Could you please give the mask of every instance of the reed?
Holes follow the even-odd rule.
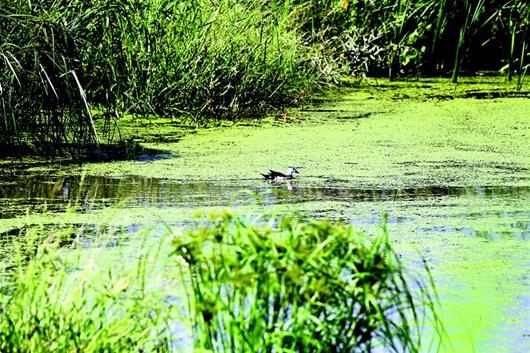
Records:
[[[421,346],[422,318],[437,318],[434,309],[434,292],[432,287],[405,275],[403,268],[390,247],[385,229],[376,237],[370,238],[346,225],[324,221],[301,221],[287,215],[266,216],[262,219],[244,220],[228,210],[217,216],[211,215],[211,226],[188,231],[174,240],[175,254],[184,259],[188,267],[182,276],[187,293],[189,306],[188,312],[192,322],[195,349],[213,352],[275,352],[279,351],[302,352],[368,352],[381,345],[388,352],[418,352]]]
[[[30,2],[19,0],[9,0],[0,10],[0,37],[4,38],[0,50],[0,103],[3,117],[0,132],[6,147],[24,144],[40,148],[48,145],[50,149],[63,144],[97,144],[100,139],[106,141],[114,132],[116,123],[124,114],[172,116],[196,124],[207,124],[223,119],[234,120],[244,117],[259,117],[272,108],[294,103],[316,81],[319,74],[309,59],[298,31],[292,23],[289,3],[266,6],[257,0],[212,2],[157,0],[137,0],[125,2],[114,0],[85,1],[65,0]],[[108,127],[103,131],[98,131],[98,125]]]
[[[342,75],[387,75],[393,78],[411,74],[450,75],[455,83],[461,73],[473,73],[479,70],[499,70],[507,65],[509,80],[516,74],[520,88],[528,68],[528,45],[530,14],[530,2],[522,0],[387,0],[379,1],[357,0],[229,0],[217,2],[166,0],[134,0],[125,2],[116,0],[44,0],[40,1],[6,0],[0,9],[0,146],[3,151],[23,147],[51,154],[66,147],[85,146],[97,150],[100,141],[107,143],[119,135],[117,125],[122,116],[129,114],[143,118],[155,115],[176,118],[194,125],[214,124],[220,121],[262,116],[271,110],[298,103],[304,96],[328,83],[338,83]]]
[[[0,10],[0,37],[2,41],[0,48],[0,104],[3,118],[0,127],[1,147],[6,148],[17,148],[21,145],[39,146],[44,151],[54,151],[58,145],[76,142],[98,145],[98,136],[86,92],[81,83],[79,65],[75,57],[75,47],[80,43],[74,34],[76,30],[75,24],[66,20],[60,13],[60,5],[56,2],[43,2],[39,3],[42,8],[38,11],[31,2],[12,0],[4,3]]]
[[[314,33],[329,33],[327,44],[339,48],[335,52],[328,49],[327,53],[336,54],[334,61],[344,60],[353,69],[362,66],[368,75],[387,75],[391,78],[411,74],[438,75],[450,75],[454,82],[462,72],[469,73],[481,70],[498,71],[510,61],[511,72],[523,73],[520,69],[515,70],[514,64],[520,56],[524,48],[524,42],[528,36],[528,24],[530,20],[529,3],[521,0],[468,0],[464,1],[450,0],[437,1],[431,0],[418,0],[400,1],[396,0],[370,1],[355,1],[327,2],[307,1],[315,6],[319,3],[323,19],[319,21],[321,28],[312,29]],[[339,22],[336,12],[342,12],[345,19]],[[368,37],[371,45],[363,45]]]
[[[527,50],[530,33],[530,4],[526,4],[522,2],[515,1],[510,10],[510,16],[509,29],[511,34],[509,78],[510,79],[515,67],[514,59],[516,53],[516,49],[519,49],[520,54],[517,62],[518,64],[515,71],[517,74],[517,90],[522,91],[523,84],[527,71],[530,66],[530,56]]]
[[[527,63],[525,59],[528,55],[527,50],[527,45],[526,38],[523,42],[523,43],[521,51],[521,55],[519,59],[519,64],[517,80],[517,90],[520,91],[522,90],[523,86],[524,79],[528,70],[529,67],[530,69],[530,63]]]

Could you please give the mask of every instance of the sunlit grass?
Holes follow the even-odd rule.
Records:
[[[380,345],[391,351],[419,351],[424,328],[437,327],[434,291],[428,275],[422,281],[406,274],[391,249],[385,231],[373,237],[354,231],[352,227],[326,221],[296,220],[285,214],[242,219],[230,211],[207,215],[207,225],[182,232],[166,227],[144,228],[133,234],[122,231],[100,233],[88,238],[82,230],[68,227],[39,228],[13,239],[15,265],[0,286],[0,352],[177,352],[207,349],[220,352],[277,351],[317,352],[331,350],[348,352],[365,351]],[[424,319],[433,320],[425,326]]]
[[[14,256],[18,254],[19,264],[0,294],[0,352],[15,352],[168,352],[175,346],[175,336],[185,331],[185,327],[176,332],[176,323],[182,322],[181,307],[184,303],[178,300],[178,289],[170,268],[174,266],[167,253],[169,249],[163,246],[168,242],[160,240],[149,241],[147,236],[152,236],[152,231],[147,229],[133,242],[124,241],[119,247],[112,246],[120,235],[106,236],[87,247],[80,238],[68,241],[69,246],[63,241],[70,238],[71,230],[58,228],[52,231],[38,244],[20,247]]]
[[[378,345],[391,352],[416,352],[420,350],[424,319],[429,317],[437,328],[434,292],[429,281],[417,281],[406,275],[396,255],[391,250],[385,228],[379,235],[371,237],[356,231],[351,226],[325,221],[300,221],[287,215],[278,214],[257,219],[243,219],[228,210],[216,216],[209,215],[213,225],[188,231],[174,240],[177,255],[184,259],[188,267],[183,276],[192,320],[195,348],[216,352],[275,352],[279,351],[300,352],[367,352]],[[430,341],[422,348],[429,350]],[[436,351],[436,344],[430,347]]]
[[[508,79],[517,78],[517,90],[522,90],[529,63],[528,41],[530,26],[530,5],[520,0],[443,1],[425,0],[394,1],[274,0],[231,0],[219,2],[161,0],[39,1],[8,0],[0,9],[0,98],[1,110],[0,139],[1,153],[22,155],[37,151],[51,156],[60,151],[96,153],[99,145],[122,137],[117,124],[127,113],[137,117],[160,116],[174,118],[191,125],[209,125],[225,120],[233,121],[246,117],[258,118],[272,110],[299,103],[310,93],[321,89],[324,83],[337,83],[342,75],[387,75],[391,78],[410,74],[445,75],[451,73],[455,83],[462,73],[472,73],[483,69],[506,72]]]

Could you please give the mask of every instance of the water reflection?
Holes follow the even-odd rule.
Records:
[[[397,189],[364,189],[341,186],[338,180],[326,187],[317,187],[295,182],[270,183],[259,180],[245,180],[247,193],[240,192],[240,181],[217,183],[184,183],[177,180],[133,177],[120,178],[41,175],[31,175],[4,176],[0,182],[0,219],[10,219],[26,214],[46,212],[61,212],[74,205],[78,212],[86,213],[114,205],[124,208],[193,208],[262,203],[266,205],[291,204],[316,205],[322,202],[335,202],[335,206],[329,208],[315,207],[308,211],[312,216],[336,218],[359,224],[379,223],[381,209],[388,209],[390,214],[389,223],[414,222],[415,215],[400,214],[404,205],[415,208],[417,214],[424,208],[430,208],[429,219],[440,219],[431,227],[420,227],[418,231],[441,232],[459,232],[467,236],[480,237],[487,235],[491,238],[514,234],[518,237],[527,237],[530,232],[530,209],[500,211],[486,208],[478,212],[472,207],[465,212],[448,212],[452,201],[459,198],[526,200],[530,199],[530,187],[428,187]],[[468,219],[505,219],[502,231],[487,232],[469,227],[446,225],[444,219]],[[377,207],[379,213],[352,217],[361,203],[383,203]],[[399,214],[391,213],[398,210]]]
[[[84,203],[87,211],[98,206],[105,206],[127,199],[129,207],[142,206],[167,207],[182,206],[196,207],[225,205],[241,188],[236,181],[232,184],[200,183],[183,183],[177,180],[132,177],[118,178],[97,177],[25,175],[3,177],[0,181],[0,200],[6,205],[18,206],[24,204],[32,208],[45,203],[49,209],[58,204]],[[508,195],[515,197],[530,197],[530,187],[428,187],[397,189],[364,189],[335,186],[323,187],[299,186],[292,182],[268,183],[257,180],[255,186],[245,188],[260,194],[266,204],[291,203],[321,201],[356,202],[391,201],[408,201],[445,196],[475,196],[483,198]],[[0,218],[10,217],[8,207],[1,207]]]

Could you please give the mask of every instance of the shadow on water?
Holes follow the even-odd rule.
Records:
[[[84,211],[89,211],[127,200],[125,207],[194,207],[225,206],[242,188],[236,181],[231,185],[206,182],[196,182],[186,183],[178,180],[135,177],[114,178],[94,176],[50,176],[26,174],[5,176],[0,179],[0,202],[11,207],[24,206],[31,210],[36,209],[45,202],[49,211],[59,210],[73,202],[85,204]],[[368,189],[334,186],[322,187],[300,186],[293,182],[266,183],[256,179],[256,186],[246,188],[262,197],[265,205],[322,201],[351,202],[402,201],[410,201],[447,196],[466,196],[489,197],[506,195],[525,196],[530,195],[530,187],[523,186],[509,187],[437,187],[439,186],[396,189]],[[0,218],[9,218],[15,216],[17,211],[1,207]],[[162,156],[149,156],[149,158],[165,158]],[[138,160],[143,160],[141,156]]]
[[[41,175],[20,175],[5,176],[0,179],[0,219],[8,219],[30,214],[46,212],[62,212],[75,205],[77,212],[86,213],[116,205],[120,208],[157,208],[161,209],[180,208],[224,207],[230,205],[253,204],[257,200],[252,198],[243,198],[240,193],[241,186],[239,182],[218,184],[201,182],[185,183],[177,180],[134,177],[119,178]],[[363,189],[337,186],[319,187],[299,185],[295,182],[271,183],[256,180],[255,185],[246,189],[255,194],[264,205],[278,205],[282,204],[309,205],[324,202],[338,203],[334,207],[342,210],[331,217],[359,224],[370,224],[379,221],[379,217],[353,220],[345,214],[345,207],[337,205],[346,204],[356,207],[361,203],[383,202],[383,207],[397,203],[412,204],[419,209],[435,205],[440,210],[429,216],[433,218],[481,219],[485,217],[506,219],[513,231],[526,238],[530,232],[529,222],[524,222],[519,219],[528,215],[528,210],[523,210],[523,216],[515,212],[470,214],[469,212],[458,214],[444,214],[440,199],[470,197],[481,199],[496,198],[508,198],[528,199],[530,195],[530,187],[428,187],[397,189]],[[389,219],[389,223],[400,223],[413,221],[409,215],[392,215]],[[322,216],[330,217],[329,211],[310,206],[309,215],[317,217]],[[454,231],[449,227],[418,228],[421,231],[442,232]],[[483,236],[479,230],[467,229],[458,229],[461,233],[475,236]],[[171,220],[184,225],[184,220]],[[165,158],[156,156],[148,158]]]
[[[51,159],[55,164],[66,165],[85,162],[104,162],[120,160],[137,160],[150,161],[158,159],[175,158],[175,155],[162,150],[147,148],[133,140],[123,140],[116,143],[104,144],[40,144],[37,150],[30,146],[20,145],[0,148],[0,158],[6,161],[12,160],[12,163],[5,163],[0,171],[0,176],[7,174],[12,174],[30,167],[49,166]],[[42,159],[43,155],[47,158]]]

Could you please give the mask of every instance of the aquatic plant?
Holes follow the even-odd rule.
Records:
[[[86,2],[69,0],[30,2],[19,0],[8,0],[0,10],[0,102],[3,118],[0,127],[1,144],[6,147],[25,146],[31,149],[54,151],[66,146],[93,144],[95,149],[100,139],[106,142],[113,136],[120,136],[115,124],[124,114],[131,113],[146,117],[153,114],[175,117],[198,125],[222,119],[234,120],[246,116],[258,117],[272,107],[277,107],[297,101],[304,90],[308,90],[318,75],[307,55],[297,30],[292,27],[289,6],[264,7],[260,1],[225,1],[218,3],[204,3],[196,1],[144,0],[127,1],[107,0]]]
[[[419,282],[410,282],[389,245],[385,230],[373,239],[342,224],[323,221],[300,221],[288,216],[264,216],[265,225],[247,223],[228,210],[220,216],[208,215],[212,225],[177,234],[171,244],[151,228],[144,228],[134,235],[104,232],[87,241],[82,230],[69,227],[37,228],[26,233],[27,243],[14,238],[16,267],[8,275],[10,280],[0,283],[0,352],[104,352],[166,352],[190,349],[191,345],[216,351],[321,351],[329,349],[346,352],[366,351],[381,343],[391,351],[417,351],[421,341],[422,319],[427,315],[436,318],[431,288]],[[188,302],[188,316],[181,315]],[[163,234],[171,234],[171,228],[163,228]],[[107,245],[118,241],[121,245],[117,247]],[[175,264],[175,255],[182,257]]]
[[[42,152],[51,153],[64,143],[98,144],[98,136],[86,92],[83,85],[83,73],[76,53],[82,41],[75,33],[80,30],[79,23],[69,18],[60,2],[44,1],[35,4],[26,1],[10,0],[2,3],[0,10],[0,101],[2,121],[0,125],[0,146],[5,154],[9,149],[32,148],[37,146]]]
[[[301,221],[291,216],[278,214],[252,220],[244,220],[229,210],[217,215],[210,215],[211,225],[187,231],[174,239],[175,254],[184,259],[188,267],[182,276],[187,293],[195,347],[213,352],[275,352],[279,351],[300,352],[369,352],[373,347],[382,345],[390,352],[417,352],[421,344],[421,321],[426,315],[435,318],[432,286],[409,279],[390,247],[385,228],[376,237],[369,237],[347,225],[325,221]]]
[[[491,70],[498,71],[508,64],[510,69],[509,75],[521,75],[523,71],[514,64],[529,63],[525,50],[530,28],[530,3],[522,0],[430,0],[332,1],[300,0],[295,3],[305,3],[311,10],[311,16],[306,22],[311,24],[311,39],[326,43],[327,60],[336,62],[336,66],[349,69],[351,73],[359,74],[359,70],[363,70],[369,75],[387,75],[392,79],[400,76],[413,74],[440,75],[451,74],[454,83],[463,70],[468,73],[480,70]],[[369,45],[365,45],[366,38],[370,39]]]
[[[0,10],[0,145],[2,153],[38,151],[45,154],[53,154],[60,150],[88,149],[98,151],[100,142],[109,143],[121,137],[117,124],[124,115],[131,114],[139,118],[162,116],[197,125],[211,124],[219,121],[262,116],[271,110],[300,102],[307,94],[330,82],[337,83],[342,75],[388,75],[391,79],[408,74],[451,75],[455,83],[462,72],[506,69],[509,80],[516,74],[520,90],[529,64],[527,47],[530,30],[530,3],[522,0],[410,0],[358,1],[340,0],[230,0],[218,2],[163,0],[135,0],[126,2],[115,0],[51,0],[32,2],[20,0],[5,0]]]
[[[163,246],[166,242],[159,240],[149,243],[146,236],[135,243],[123,244],[118,248],[103,246],[104,241],[91,248],[82,248],[79,243],[80,239],[70,239],[71,229],[48,230],[48,237],[34,246],[30,252],[25,246],[20,253],[10,254],[20,261],[7,282],[0,282],[0,352],[16,352],[167,352],[175,348],[173,325],[179,321],[180,302],[168,300],[169,293],[176,293],[171,277],[165,272],[171,265]],[[65,234],[68,238],[68,246],[64,246]],[[144,235],[152,234],[147,228]],[[108,240],[108,235],[100,234]]]

